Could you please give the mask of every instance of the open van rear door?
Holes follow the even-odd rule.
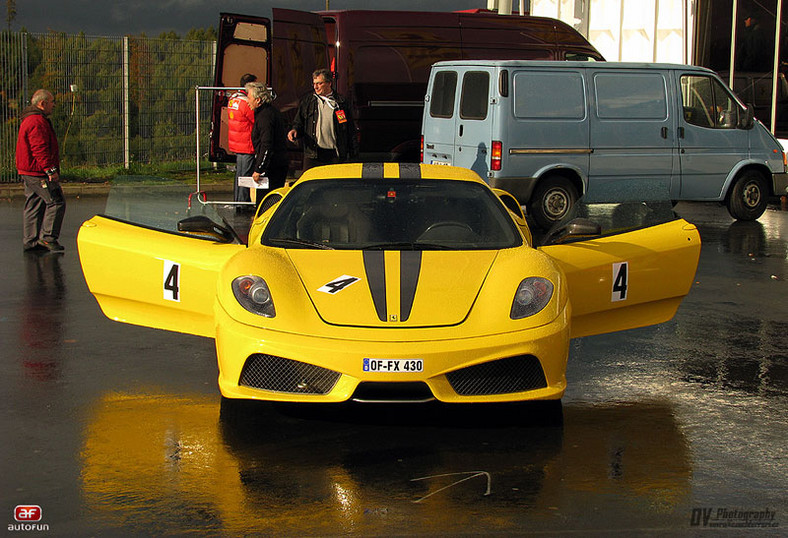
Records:
[[[277,94],[276,105],[289,121],[294,117],[300,97],[312,89],[312,73],[318,68],[329,68],[326,29],[321,15],[314,13],[275,8],[272,10],[274,25],[273,42],[274,46],[272,86]]]
[[[238,87],[242,76],[247,73],[255,74],[259,82],[271,85],[271,24],[269,19],[244,15],[221,13],[220,18],[214,86],[219,87]],[[233,161],[235,157],[228,147],[227,114],[227,103],[233,91],[214,91],[211,119],[210,161]]]

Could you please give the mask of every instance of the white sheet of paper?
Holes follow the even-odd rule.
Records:
[[[267,176],[261,176],[259,181],[255,182],[251,176],[238,176],[238,186],[248,188],[267,189],[269,185],[269,180]]]

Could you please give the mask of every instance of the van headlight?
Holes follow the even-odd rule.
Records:
[[[551,281],[541,277],[530,277],[523,280],[519,285],[515,293],[510,314],[511,319],[520,319],[534,315],[541,311],[549,302],[552,296],[554,287]]]
[[[272,297],[269,289],[265,281],[261,277],[254,275],[246,275],[235,278],[232,283],[232,287],[234,295],[239,304],[247,310],[255,314],[270,318],[275,317],[276,313]]]

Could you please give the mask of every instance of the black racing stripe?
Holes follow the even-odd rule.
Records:
[[[422,251],[401,251],[400,256],[400,321],[404,322],[407,321],[411,313],[415,297],[420,270],[422,257]]]
[[[382,321],[387,321],[386,287],[385,278],[385,270],[384,251],[363,251],[363,260],[367,279],[369,287],[378,317]]]
[[[419,164],[415,163],[400,163],[399,168],[399,174],[400,178],[405,179],[421,179],[421,168]]]
[[[362,173],[361,175],[362,179],[383,179],[384,175],[384,170],[383,163],[362,163]]]

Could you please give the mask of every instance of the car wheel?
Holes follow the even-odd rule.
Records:
[[[532,217],[541,228],[548,229],[565,217],[577,200],[578,194],[576,189],[569,179],[561,176],[548,176],[539,182],[531,198],[530,209]]]
[[[727,207],[730,213],[735,219],[748,221],[755,220],[761,216],[765,210],[767,205],[768,189],[766,182],[762,174],[754,170],[750,170],[742,173],[736,180],[730,191],[727,202]]]

